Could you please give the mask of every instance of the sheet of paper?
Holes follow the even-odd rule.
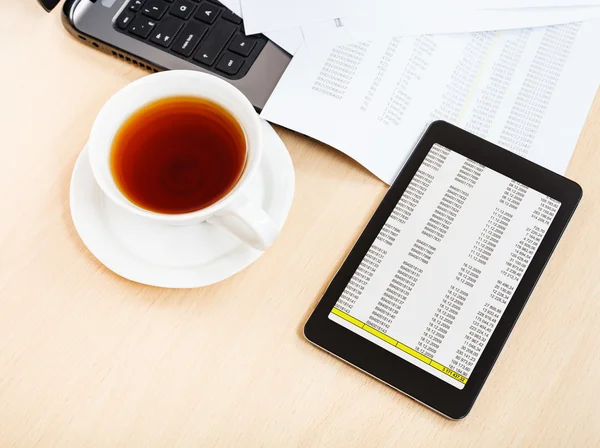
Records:
[[[289,53],[293,55],[303,42],[303,35],[300,27],[292,27],[284,29],[272,31],[265,33],[268,38]],[[241,5],[239,0],[221,0],[221,3],[233,12],[239,16],[242,17]]]
[[[410,12],[403,12],[400,4],[388,4],[388,0],[378,0],[373,3],[374,8],[367,21],[363,16],[354,16],[305,25],[301,28],[308,46],[319,46],[325,40],[339,44],[355,42],[363,40],[388,39],[398,36],[406,36],[426,34],[439,34],[472,32],[527,28],[569,23],[589,20],[600,19],[600,7],[546,8],[540,8],[505,10],[482,10],[439,7],[431,11],[413,8]]]
[[[362,8],[368,6],[356,0],[305,0],[301,1],[291,0],[241,0],[242,11],[244,18],[246,33],[252,34],[298,26],[306,24],[360,13]]]
[[[542,28],[449,35],[428,35],[338,46],[323,46],[309,49],[305,44],[300,48],[262,112],[263,118],[320,140],[349,155],[387,183],[391,183],[427,124],[435,119],[444,119],[559,173],[565,171],[600,81],[600,59],[596,57],[600,33],[600,21],[591,21]]]
[[[412,11],[416,9],[424,9],[434,13],[435,8],[442,7],[477,9],[522,9],[531,8],[587,6],[600,5],[600,0],[449,0],[420,0],[418,3],[413,0],[382,0],[401,7],[406,11]],[[372,5],[372,1],[368,3]]]
[[[551,7],[560,7],[583,6],[600,5],[600,0],[472,0],[474,4],[476,3],[480,9],[526,8]]]
[[[300,27],[285,28],[287,29],[274,30],[266,32],[265,36],[289,53],[294,55],[303,42],[304,40],[302,30]]]

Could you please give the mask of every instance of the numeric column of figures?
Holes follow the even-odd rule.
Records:
[[[513,210],[517,210],[529,188],[522,184],[516,181],[511,180],[508,186],[499,201],[501,206],[505,206]]]
[[[540,224],[545,225],[549,225],[558,211],[560,204],[559,202],[551,198],[546,196],[541,200],[540,204],[536,210],[532,214],[532,218],[539,222]]]
[[[546,27],[542,41],[539,45],[529,68],[525,79],[521,85],[518,95],[513,104],[501,134],[498,140],[498,144],[522,156],[526,157],[542,124],[556,86],[560,79],[571,52],[581,26],[581,22]]]
[[[336,307],[347,313],[351,310],[360,295],[387,253],[385,246],[391,247],[400,233],[403,225],[409,220],[417,205],[433,181],[434,177],[429,171],[438,171],[445,162],[450,150],[440,146],[434,146],[423,161],[423,166],[419,169],[402,195],[387,221],[377,236],[369,252],[376,247],[381,257],[371,266],[366,267],[367,257],[363,260],[339,299]],[[370,326],[385,334],[399,312],[423,270],[408,260],[404,260],[388,286],[375,305],[366,323]],[[409,256],[414,258],[418,261],[429,260],[435,251],[434,247],[421,240],[417,240]],[[362,273],[367,268],[375,268],[369,275]],[[361,285],[362,280],[367,283]]]
[[[511,181],[499,199],[499,205],[494,211],[485,225],[468,255],[472,262],[462,264],[453,282],[423,332],[417,344],[416,349],[427,357],[433,358],[439,349],[457,318],[476,283],[483,269],[503,235],[513,215],[505,209],[509,207],[517,209],[526,192],[526,188],[517,182]],[[462,347],[457,350],[457,354],[448,367],[467,377],[474,362],[471,358],[476,349],[469,346],[471,334],[474,330],[470,328]],[[486,167],[467,159],[455,177],[455,181],[467,187],[467,190],[474,188]],[[472,327],[480,324],[475,322]]]
[[[455,357],[450,361],[450,368],[463,376],[468,376],[471,372],[493,331],[502,313],[503,309],[487,302],[486,302],[480,311],[478,311],[465,336],[463,343],[459,349],[457,349]]]
[[[446,148],[439,145],[435,144],[430,151],[424,160],[422,166],[430,169],[437,172],[443,165],[447,159],[448,155],[450,154],[450,150]]]
[[[517,243],[512,251],[504,269],[500,273],[508,279],[517,283],[520,281],[528,265],[544,235],[545,231],[537,226],[535,226],[526,228],[526,236]]]
[[[377,119],[387,126],[391,125],[396,126],[400,125],[404,117],[406,112],[411,105],[414,97],[413,91],[418,91],[418,85],[428,69],[437,48],[437,45],[431,35],[422,35],[414,40],[412,52],[406,63],[404,68],[384,109],[379,115]]]
[[[422,163],[422,167],[418,170],[392,212],[387,222],[396,221],[401,225],[405,224],[412,214],[414,210],[429,187],[435,176],[427,171],[428,170],[435,172],[439,171],[449,155],[449,150],[438,145],[434,145]]]
[[[448,290],[430,319],[417,343],[415,349],[429,358],[433,358],[442,344],[467,298],[472,287],[481,273],[481,269],[468,263],[463,263]],[[469,195],[468,191],[475,187],[485,169],[482,165],[467,158],[454,178],[455,184],[459,184],[467,188],[462,190],[453,185],[448,189],[448,193],[452,194],[456,202],[449,207],[446,195],[439,204],[445,208],[442,221],[437,223],[440,227],[431,236],[435,239],[445,236],[449,225],[454,219]],[[427,225],[423,233],[429,230]]]
[[[549,226],[557,212],[560,206],[559,202],[546,196],[541,198],[540,203],[530,217],[535,224],[526,228],[525,235],[522,239],[517,242],[508,259],[505,266],[501,273],[509,283],[512,282],[516,288],[538,248]]]
[[[433,358],[440,347],[464,303],[468,296],[468,292],[465,291],[456,286],[451,285],[432,317],[416,345],[415,349],[429,358]]]
[[[413,178],[379,234],[336,303],[337,308],[349,314],[355,304],[388,252],[380,244],[391,247],[400,233],[400,226],[405,224],[433,180],[433,175],[420,168]],[[448,156],[449,150],[439,146],[434,146],[427,156],[423,164],[426,169],[438,171]],[[381,297],[382,305],[374,317],[381,320],[379,314],[383,315],[382,310],[386,310],[390,314],[387,301],[395,294],[399,294],[396,289],[400,287],[392,282],[388,288],[392,292],[386,291],[386,295]],[[405,300],[397,297],[397,312]],[[373,328],[385,328],[381,325]],[[391,323],[391,320],[381,322]]]
[[[376,240],[388,246],[392,246],[400,232],[399,228],[390,223],[386,222],[378,235],[377,234]]]
[[[469,120],[464,126],[465,129],[485,139],[496,118],[507,92],[512,84],[514,76],[524,53],[528,47],[528,43],[532,30],[530,28],[513,31],[503,45],[500,54],[493,64],[489,75],[486,77],[487,81],[483,90],[476,100],[476,104]]]
[[[360,107],[361,112],[367,111],[378,89],[384,78],[390,64],[400,44],[401,38],[397,37],[390,41],[377,67],[378,71],[374,78],[372,83],[364,98],[362,105]]]
[[[463,190],[457,185],[450,185],[422,232],[422,234],[430,238],[438,243],[442,241],[450,227],[469,195],[468,190],[473,188],[476,184],[485,168],[481,165],[467,158],[457,173],[454,179],[454,183],[467,187],[467,190]]]
[[[470,374],[479,357],[519,283],[531,260],[540,245],[548,226],[554,217],[560,205],[558,202],[548,197],[542,197],[539,205],[533,212],[530,218],[541,225],[534,224],[526,228],[524,236],[515,245],[500,274],[501,276],[494,285],[492,290],[473,320],[461,346],[450,364],[450,368],[465,376]],[[499,201],[502,206],[496,209],[497,214],[494,221],[498,223],[495,234],[500,237],[513,216],[514,212],[518,209],[529,188],[515,181],[511,181]]]
[[[378,268],[387,252],[387,251],[375,245],[372,245],[347,285],[336,303],[335,307],[349,314],[354,305],[361,295],[364,289]]]
[[[547,196],[540,199],[540,203],[536,209],[532,212],[531,219],[536,223],[531,226],[526,228],[525,236],[516,244],[502,273],[506,278],[513,281],[517,284],[521,279],[532,258],[537,250],[549,226],[557,212],[560,206],[559,202]]]
[[[433,358],[439,349],[462,309],[464,304],[481,273],[481,269],[476,266],[467,263],[463,263],[444,297],[441,301],[424,330],[415,349],[428,357]]]
[[[433,180],[434,177],[430,174],[420,169],[417,172],[392,212],[390,218],[396,221],[400,224],[405,224]]]
[[[469,258],[485,266],[494,250],[499,243],[513,216],[510,212],[506,211],[499,207],[496,207],[469,254]]]
[[[312,87],[313,91],[320,93],[339,100],[344,98],[347,88],[353,78],[354,74],[363,60],[369,45],[368,43],[355,43],[334,48],[328,58],[316,79]]]
[[[462,207],[469,194],[451,184],[446,192],[427,223],[421,233],[437,243],[439,243],[443,240],[451,225],[454,221],[458,213]]]
[[[461,115],[465,109],[467,101],[473,89],[474,83],[481,71],[483,63],[488,55],[496,33],[492,31],[473,33],[471,39],[464,49],[463,53],[446,85],[446,90],[441,99],[441,104],[434,110],[430,116],[431,121],[441,119],[453,123],[458,123]]]
[[[514,287],[501,281],[495,285],[492,296],[504,297],[504,303],[491,303],[485,300],[470,325],[461,344],[450,363],[449,367],[464,376],[469,376],[482,351],[489,336],[493,330],[503,309],[502,305],[506,303],[514,291]],[[478,266],[482,268],[486,265],[503,236],[529,188],[511,179],[500,198],[497,206],[481,231],[468,256]],[[473,287],[474,282],[468,286]]]
[[[461,167],[461,168],[455,177],[455,181],[471,189],[476,185],[486,167],[467,158]]]
[[[430,262],[437,250],[437,246],[443,239],[463,205],[469,194],[454,185],[450,185],[426,224],[422,232],[423,238],[417,238],[397,272],[376,305],[368,319],[367,324],[380,331],[386,333],[415,286],[426,265]],[[457,175],[457,179],[460,175],[460,182],[473,186],[481,174],[480,165],[469,161],[469,164],[465,163]],[[423,163],[428,169],[439,170],[445,161],[448,153],[434,146]]]
[[[389,328],[416,284],[423,270],[415,265],[408,262],[404,261],[396,273],[367,320],[366,324],[386,334]]]

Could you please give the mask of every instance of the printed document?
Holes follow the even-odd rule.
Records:
[[[303,42],[303,35],[300,27],[292,27],[288,28],[270,31],[265,34],[269,39],[289,53],[293,55]],[[221,3],[234,13],[243,18],[239,0],[221,0]]]
[[[564,7],[490,10],[462,9],[454,7],[442,6],[432,9],[423,9],[421,4],[406,11],[401,3],[390,3],[390,0],[376,0],[371,3],[373,9],[367,18],[363,15],[303,25],[302,32],[309,47],[320,46],[324,40],[338,44],[351,43],[365,40],[388,39],[393,37],[431,34],[465,33],[539,27],[600,19],[600,7]]]
[[[476,33],[403,37],[337,46],[323,44],[318,49],[301,46],[261,114],[263,118],[320,140],[349,155],[387,183],[391,183],[429,122],[443,119],[559,173],[565,171],[600,81],[600,59],[596,57],[600,33],[600,21],[589,21],[548,27]]]
[[[589,6],[600,5],[600,0],[420,0],[418,3],[413,0],[376,0],[398,5],[406,11],[412,11],[415,9],[425,9],[435,13],[436,8],[443,8],[476,9],[480,10],[491,9],[523,9],[553,7],[566,7]],[[371,6],[372,2],[371,0],[368,5]]]
[[[567,7],[591,5],[600,5],[600,0],[482,0],[469,0],[474,4],[478,5],[477,7],[481,9],[523,8],[555,7]]]
[[[324,20],[333,19],[361,13],[366,5],[361,3],[357,0],[305,0],[301,1],[291,0],[241,0],[241,3],[245,29],[247,34],[263,33],[267,31],[292,27]]]

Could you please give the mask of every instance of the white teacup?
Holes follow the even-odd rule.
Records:
[[[266,250],[279,234],[277,228],[264,210],[249,201],[244,193],[250,179],[258,168],[262,154],[262,142],[261,127],[258,116],[248,99],[238,90],[228,83],[214,76],[198,72],[181,70],[163,72],[146,76],[128,85],[112,96],[101,109],[93,125],[88,143],[91,167],[96,181],[108,198],[126,210],[154,221],[177,225],[194,225],[205,221],[223,227],[249,245],[260,250]],[[246,140],[246,164],[243,172],[234,188],[224,197],[207,207],[190,213],[172,214],[163,214],[144,209],[131,202],[118,188],[110,167],[110,156],[114,137],[121,126],[132,114],[147,103],[174,96],[195,96],[213,101],[230,112],[243,129]]]

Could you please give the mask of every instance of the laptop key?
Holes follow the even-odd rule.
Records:
[[[176,40],[171,49],[174,52],[186,57],[190,56],[196,46],[209,29],[208,25],[199,22],[193,21],[187,24],[183,31]]]
[[[182,27],[184,22],[183,21],[173,17],[167,17],[163,20],[162,20],[153,32],[150,41],[159,45],[166,48],[173,42],[174,38]]]
[[[240,24],[242,23],[242,19],[238,16],[229,10],[227,8],[223,13],[222,18],[236,24]]]
[[[147,16],[154,19],[159,20],[165,13],[169,6],[164,0],[148,0],[142,8],[142,13]]]
[[[156,24],[156,21],[140,16],[134,19],[129,28],[130,33],[142,38],[146,39]]]
[[[227,43],[236,30],[236,26],[228,22],[222,21],[217,23],[208,35],[208,36],[200,46],[193,59],[205,65],[212,65],[221,51],[224,49]]]
[[[191,15],[196,6],[189,1],[185,0],[178,0],[171,8],[169,12],[173,15],[182,19],[187,20]]]
[[[144,0],[133,0],[130,2],[129,9],[130,10],[136,12],[140,10],[144,2]]]
[[[133,12],[127,11],[126,10],[122,12],[122,13],[118,18],[116,22],[117,26],[121,29],[126,29],[133,19],[135,15]]]
[[[242,35],[237,35],[233,40],[229,46],[229,50],[230,50],[242,56],[249,56],[256,44],[256,39]]]
[[[222,10],[222,8],[216,6],[210,3],[204,2],[199,7],[194,17],[197,19],[202,21],[208,24],[213,24],[219,14]]]
[[[264,36],[260,35],[248,37],[243,34],[243,19],[232,12],[217,0],[118,0],[126,4],[113,21],[114,30],[147,42],[157,51],[161,49],[178,58],[191,62],[225,78],[240,79],[245,76],[268,41]]]
[[[218,63],[215,68],[227,74],[231,75],[235,75],[240,69],[244,63],[244,58],[234,54],[228,52],[223,55]]]

